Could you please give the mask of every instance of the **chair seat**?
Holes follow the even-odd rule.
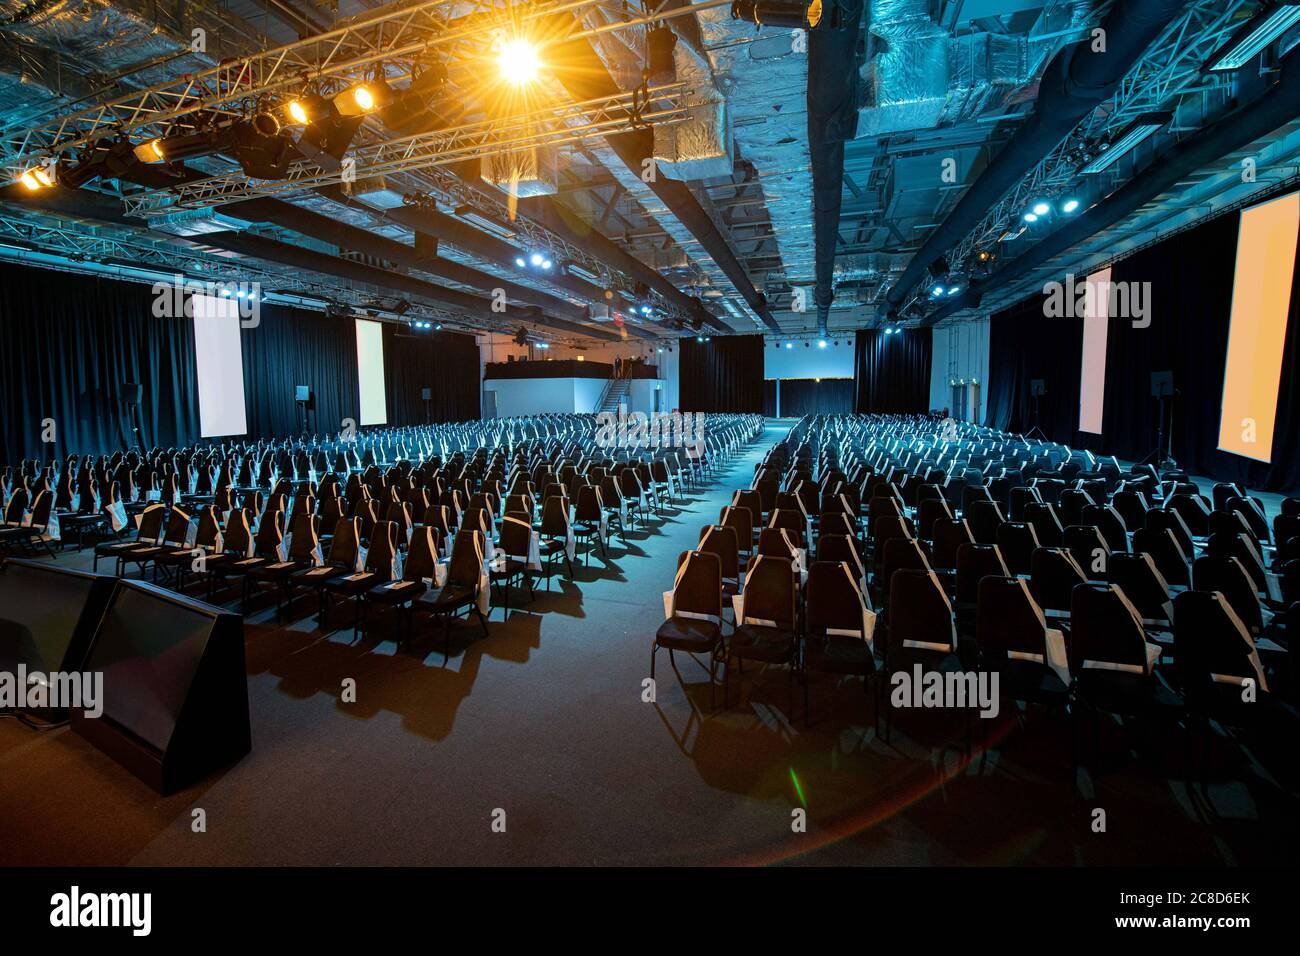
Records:
[[[331,579],[351,572],[351,569],[334,565],[325,565],[315,568],[303,568],[291,574],[290,579],[295,586],[303,586],[307,587],[321,585]]]
[[[114,542],[97,544],[94,549],[94,554],[102,556],[106,556],[119,555],[129,549],[141,547],[141,543],[136,541],[127,541],[123,542]]]
[[[234,574],[247,574],[264,564],[269,563],[269,559],[259,556],[244,558],[233,556],[233,560],[222,562],[218,566],[223,573]],[[209,569],[213,570],[213,565],[209,563]]]
[[[470,586],[449,584],[441,588],[429,591],[419,598],[418,602],[421,607],[431,610],[440,611],[454,610],[460,607],[473,602],[475,598],[475,589]]]
[[[296,573],[309,567],[309,562],[303,561],[278,561],[264,564],[253,569],[247,574],[250,578],[258,580],[276,580],[287,578]]]
[[[323,586],[329,591],[350,596],[355,596],[365,593],[380,583],[379,576],[372,572],[363,572],[355,575],[337,576],[326,580]]]
[[[744,624],[737,628],[730,640],[730,651],[733,656],[773,663],[783,662],[792,658],[797,639],[793,632],[782,628],[759,625]]]
[[[366,597],[368,601],[383,604],[398,604],[417,599],[427,591],[427,585],[421,581],[410,581],[402,580],[390,586],[385,584],[372,587],[367,593]]]
[[[866,676],[876,670],[875,658],[871,648],[863,639],[845,636],[830,636],[810,639],[806,647],[805,656],[806,666],[814,670],[828,673]]]
[[[1157,677],[1105,669],[1083,668],[1076,675],[1080,696],[1097,709],[1113,714],[1126,715],[1181,710],[1183,705],[1179,697]]]
[[[711,621],[673,616],[661,624],[656,634],[655,643],[661,647],[684,650],[690,652],[702,652],[711,651],[721,640],[721,626]]]

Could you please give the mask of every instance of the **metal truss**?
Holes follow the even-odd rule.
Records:
[[[91,107],[0,136],[0,161],[15,177],[23,170],[70,149],[90,144],[104,137],[136,133],[141,139],[161,134],[167,126],[193,113],[246,115],[263,99],[311,84],[331,93],[382,71],[387,80],[399,82],[410,74],[410,68],[432,50],[451,53],[458,47],[483,50],[495,39],[498,27],[516,28],[529,22],[603,6],[619,9],[611,0],[564,0],[560,2],[503,4],[469,17],[452,17],[456,6],[443,0],[426,0],[405,6],[392,6],[330,31],[267,50],[234,59],[95,104]],[[579,39],[727,5],[731,0],[703,0],[641,16],[632,16],[620,9],[618,21],[572,31],[564,39]]]
[[[1259,7],[1257,0],[1198,0],[1170,24],[1123,79],[1113,97],[1089,114],[1070,134],[1031,169],[1020,182],[987,212],[979,224],[955,247],[949,258],[955,271],[967,266],[980,248],[989,248],[1018,223],[1029,204],[1035,199],[1054,196],[1079,177],[1077,149],[1081,145],[1092,144],[1119,133],[1141,113],[1169,108],[1170,102],[1185,94],[1230,86],[1232,78],[1202,73],[1203,63],[1230,38],[1243,22],[1240,13]]]
[[[189,281],[220,283],[257,282],[263,291],[359,307],[392,296],[330,280],[330,276],[304,275],[299,271],[277,271],[250,259],[233,260],[175,242],[152,238],[130,230],[99,227],[88,233],[83,225],[52,217],[16,214],[0,209],[0,257],[6,247],[64,257],[69,270],[93,271],[91,265],[121,264],[146,271],[168,272]],[[418,302],[406,316],[463,324],[464,315]],[[202,236],[194,236],[189,241],[202,244]]]
[[[537,147],[561,145],[686,119],[690,115],[681,98],[686,84],[676,83],[651,89],[657,103],[652,111],[641,113],[634,108],[635,91],[497,119],[486,119],[452,128],[376,142],[354,150],[352,166],[329,171],[311,162],[294,163],[283,180],[250,180],[239,170],[159,190],[140,193],[124,199],[128,216],[146,217],[169,213],[178,209],[195,208],[325,186],[357,177],[409,172]],[[553,125],[572,119],[574,125]]]

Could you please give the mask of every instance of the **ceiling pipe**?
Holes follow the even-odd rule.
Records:
[[[855,139],[858,117],[859,68],[865,33],[870,27],[870,10],[862,0],[839,0],[842,28],[837,30],[815,30],[810,33],[808,53],[808,132],[812,169],[814,225],[815,269],[814,299],[819,337],[827,334],[829,311],[834,299],[834,267],[839,239],[838,233],[843,190],[845,141]]]
[[[1190,174],[1246,146],[1300,116],[1300,53],[1292,53],[1283,60],[1277,84],[1251,103],[1226,116],[1159,156],[1141,173],[1077,219],[1072,219],[1021,255],[925,319],[922,325],[933,325],[956,312],[976,307],[984,294],[1016,279],[1119,221],[1167,191]]]
[[[183,240],[197,246],[208,246],[325,275],[364,283],[414,297],[439,307],[461,310],[472,322],[478,315],[500,321],[503,316],[492,312],[490,300],[413,277],[262,237],[229,233],[212,233]],[[0,188],[0,199],[19,207],[58,213],[80,219],[136,229],[142,228],[144,224],[126,217],[119,201],[88,190],[74,190],[59,186],[33,194],[14,186]],[[613,342],[623,341],[622,335],[569,322],[543,314],[539,308],[532,307],[521,321],[575,336]],[[179,238],[165,233],[170,240]]]
[[[1034,112],[980,175],[941,224],[929,236],[885,296],[879,319],[884,324],[904,304],[912,290],[926,278],[930,267],[971,232],[987,212],[1092,111],[1114,94],[1116,87],[1158,35],[1187,6],[1187,0],[1117,0],[1100,24],[1104,50],[1094,50],[1094,36],[1061,49],[1046,67],[1039,86]]]
[[[775,333],[781,331],[763,294],[759,292],[712,218],[686,184],[657,174],[646,184],[700,244],[766,326]],[[561,42],[547,51],[557,65],[552,71],[577,102],[617,94],[621,91],[588,39]],[[653,163],[654,135],[652,129],[639,129],[631,132],[606,136],[606,142],[635,176],[643,177],[648,159]],[[574,17],[557,15],[557,22],[572,29],[578,22]]]
[[[193,238],[193,242],[235,253],[352,280],[418,298],[443,307],[463,311],[472,324],[477,317],[500,321],[508,318],[491,312],[490,301],[466,292],[442,287],[414,277],[250,234],[214,233]],[[524,323],[544,327],[582,337],[616,342],[621,340],[621,336],[542,315],[540,309],[532,308],[527,316],[518,320]]]
[[[485,291],[501,288],[509,298],[542,308],[551,315],[569,322],[579,323],[589,321],[589,314],[582,308],[533,288],[517,284],[444,258],[422,255],[413,247],[295,205],[270,198],[260,198],[229,204],[222,209],[241,219],[270,222],[340,248],[360,252],[393,262],[405,268],[417,270]],[[628,329],[639,337],[655,338],[639,329]]]

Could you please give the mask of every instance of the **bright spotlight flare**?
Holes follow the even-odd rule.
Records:
[[[531,42],[522,38],[516,38],[502,43],[498,58],[498,64],[502,78],[513,85],[522,86],[537,80],[541,64],[537,49]]]

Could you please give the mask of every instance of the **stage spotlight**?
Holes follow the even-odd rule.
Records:
[[[1039,217],[1047,215],[1050,211],[1050,205],[1044,201],[1039,201],[1032,206],[1032,212]]]
[[[935,285],[931,291],[932,297],[938,297],[942,295],[944,291],[944,287],[941,285]]]
[[[142,163],[153,164],[164,162],[165,158],[160,139],[156,138],[134,147],[134,154]]]
[[[733,19],[751,21],[757,26],[786,27],[801,29],[816,29],[826,24],[833,29],[840,27],[839,9],[832,4],[830,17],[824,17],[824,0],[736,0],[731,7],[731,15]]]
[[[536,47],[526,39],[518,38],[504,43],[498,56],[498,64],[502,78],[515,86],[521,86],[536,80],[541,65]]]
[[[435,332],[436,331],[440,331],[443,327],[441,323],[437,323],[434,327]]]
[[[248,178],[273,180],[286,178],[290,165],[300,155],[294,144],[287,136],[279,135],[279,121],[274,121],[275,133],[269,132],[274,117],[267,113],[262,113],[250,120],[241,121],[230,127],[233,145],[229,153],[239,164]]]
[[[229,297],[231,293],[228,288],[222,288],[220,291],[220,295],[223,297]]]
[[[697,342],[704,342],[705,340],[703,336],[697,336]]]
[[[53,186],[56,180],[48,168],[44,166],[36,166],[22,173],[19,180],[28,191],[36,191]]]
[[[541,264],[541,268],[545,270],[550,270],[553,265],[552,261],[549,259],[544,259]]]
[[[649,316],[651,314],[652,310],[651,306],[643,304],[640,308],[641,315]]]
[[[289,102],[286,108],[287,113],[292,122],[301,125],[305,125],[310,122],[310,117],[308,114],[307,108],[302,101],[296,99]]]
[[[544,257],[539,253],[533,253],[529,258],[529,262],[534,266],[540,267],[544,261]]]
[[[951,286],[947,289],[947,295],[952,296],[958,294],[961,290],[961,285],[955,285]]]
[[[823,349],[827,347],[827,342],[823,339],[818,341],[818,347]]]
[[[515,263],[518,268],[525,268],[527,264],[526,260],[522,257],[515,257]]]
[[[333,100],[334,107],[342,116],[356,116],[368,114],[388,104],[393,99],[393,91],[381,77],[357,84],[342,91]]]
[[[792,349],[794,346],[792,342],[788,342],[784,344],[786,349]]]
[[[1039,216],[1032,212],[1030,212],[1025,214],[1023,218],[1025,222],[1032,223],[1037,222]]]
[[[1075,212],[1080,207],[1080,202],[1076,199],[1067,199],[1062,206],[1062,211],[1067,214]]]

